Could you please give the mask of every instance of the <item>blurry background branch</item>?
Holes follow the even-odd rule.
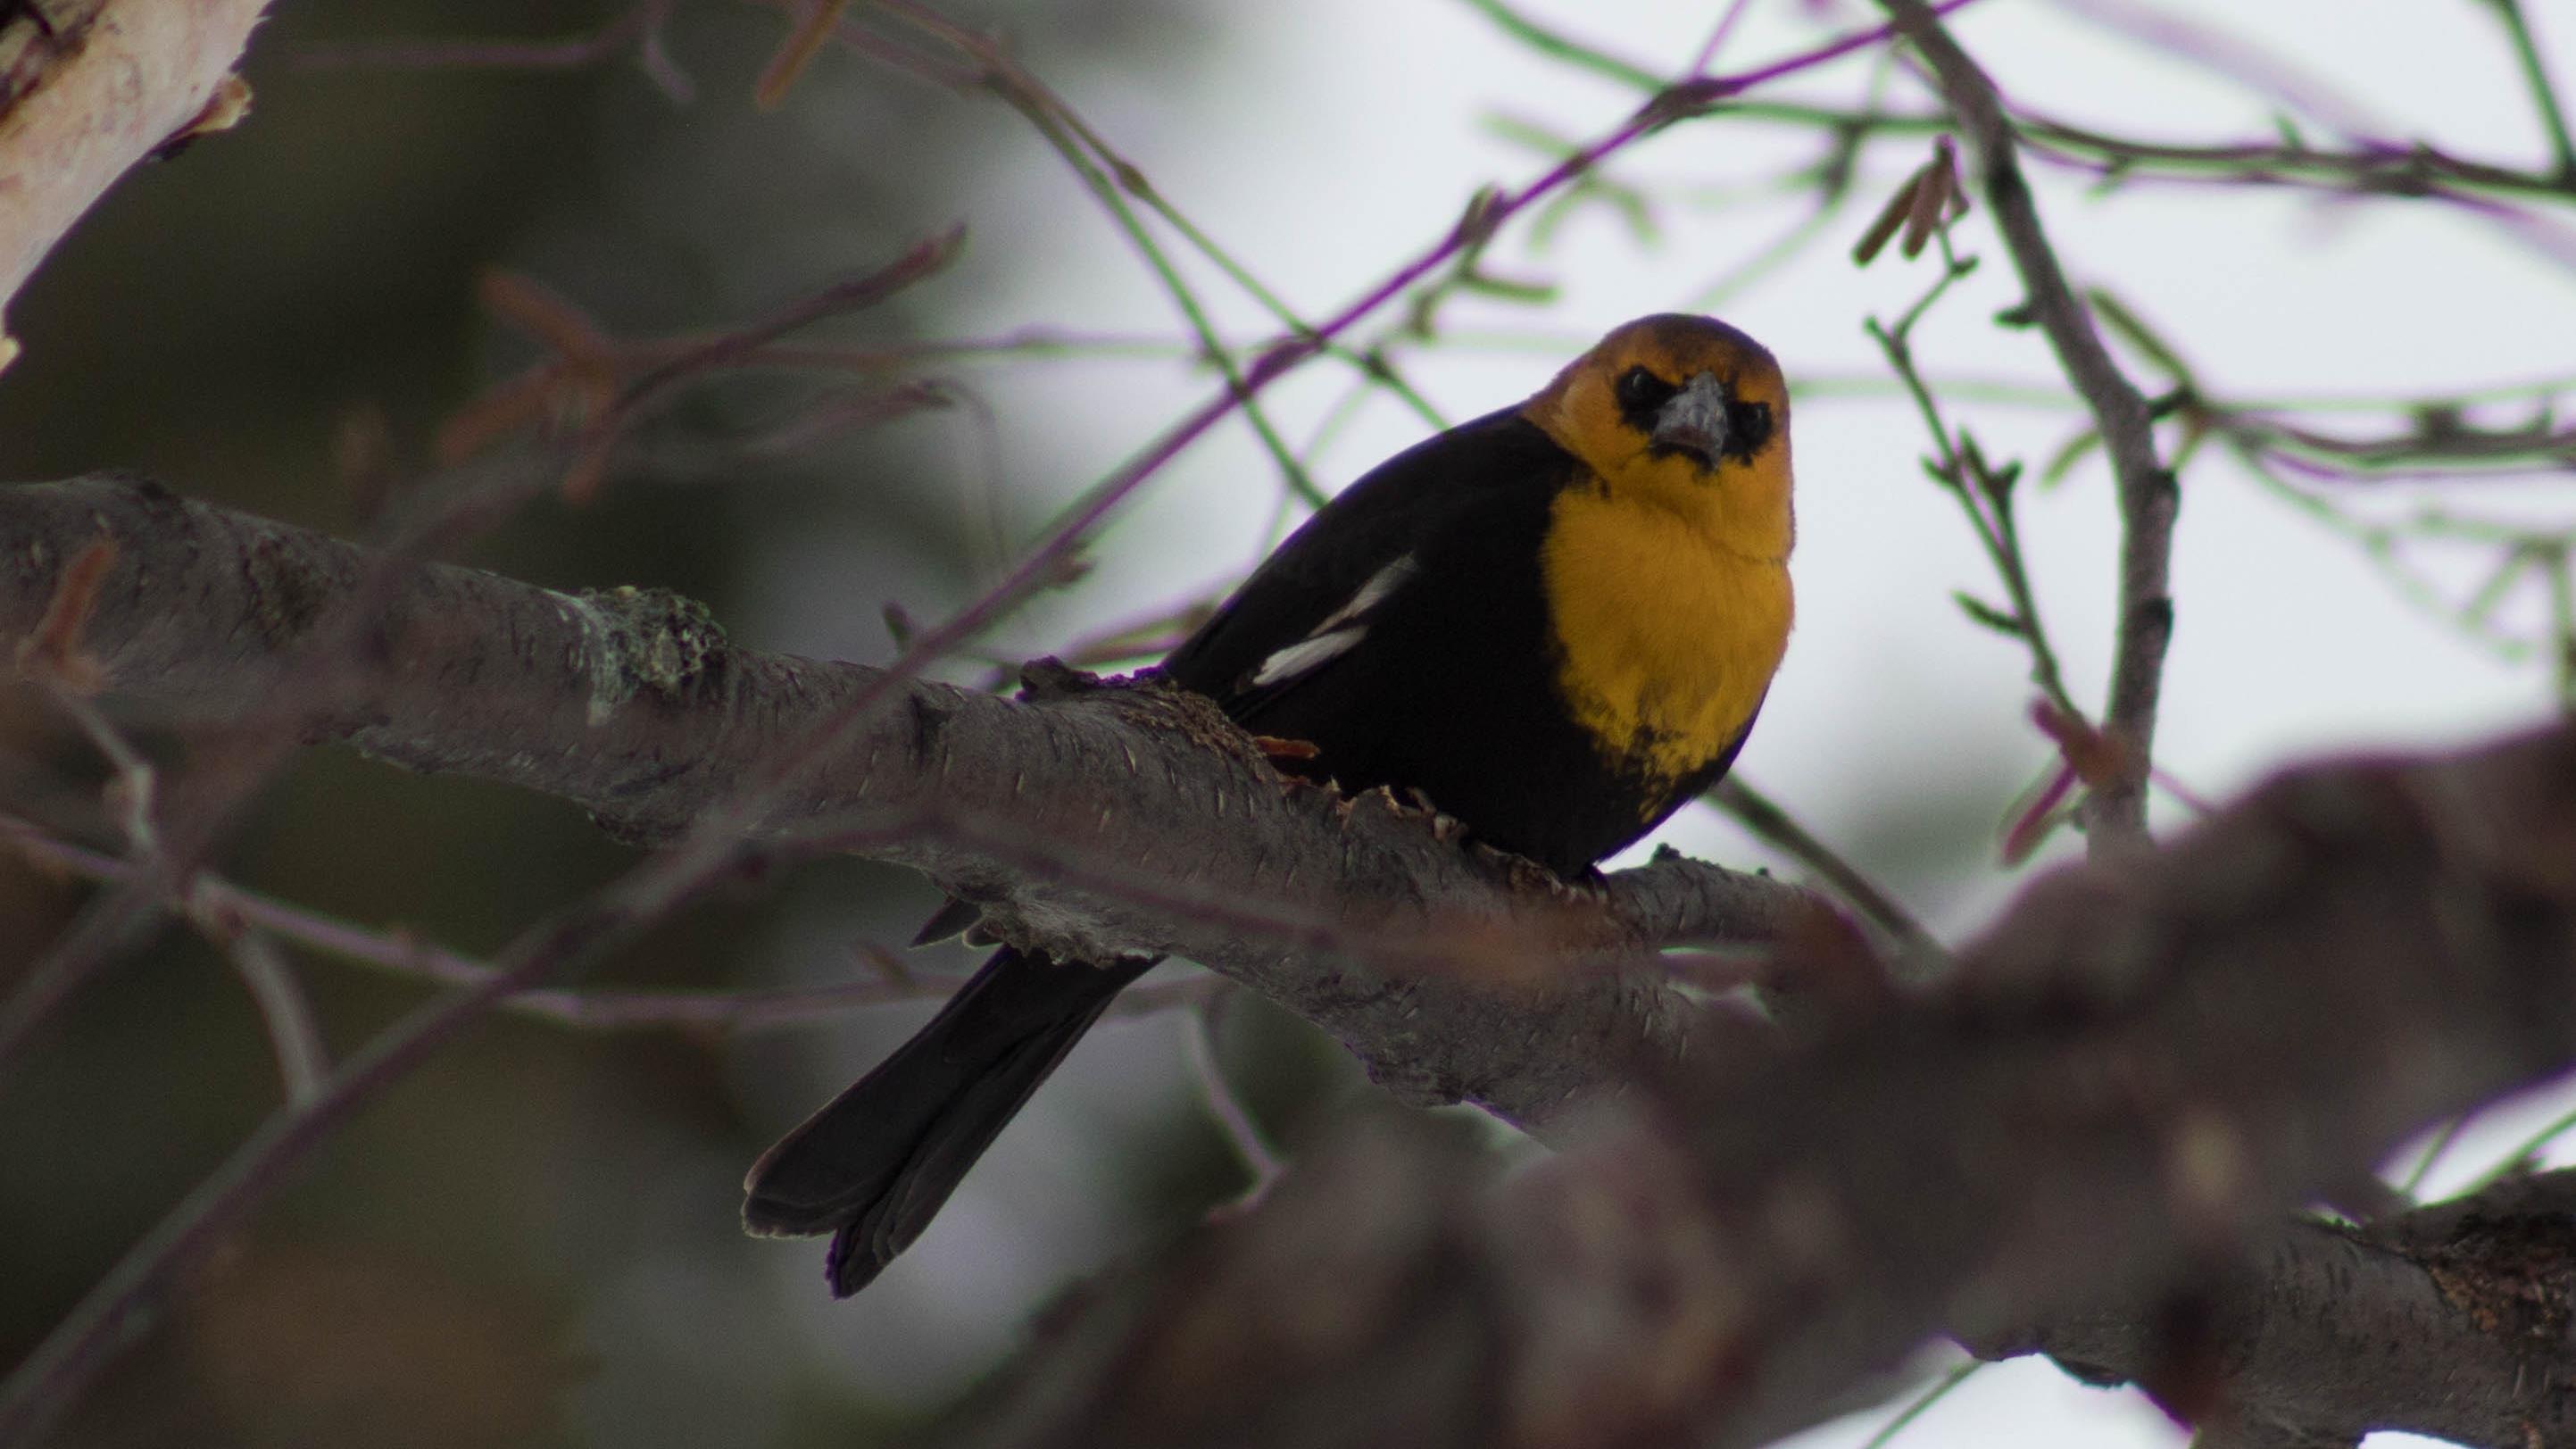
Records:
[[[872,972],[856,980],[813,987],[758,990],[621,990],[594,986],[518,990],[500,1002],[499,1009],[576,1028],[607,1030],[683,1027],[746,1032],[798,1026],[886,1004],[944,998],[959,983],[951,978],[915,975],[890,953],[874,947],[865,952]],[[210,871],[199,871],[186,895],[191,920],[209,916],[263,930],[329,957],[434,984],[469,988],[489,981],[491,966],[403,932],[378,931],[233,885]],[[35,866],[101,882],[128,882],[135,868],[121,859],[65,841],[25,820],[0,815],[0,836]],[[1205,994],[1206,980],[1134,987],[1121,998],[1121,1009],[1154,1009],[1196,1000]]]

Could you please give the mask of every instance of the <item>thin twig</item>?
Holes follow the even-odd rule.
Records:
[[[595,65],[632,45],[647,77],[673,102],[686,105],[694,99],[694,83],[672,63],[661,45],[661,31],[677,0],[644,0],[594,31],[553,40],[451,40],[315,41],[290,51],[289,62],[303,69],[476,69],[514,71],[566,71]]]
[[[103,898],[87,903],[69,930],[56,939],[0,1000],[0,1067],[10,1061],[51,1014],[86,980],[96,965],[157,927],[163,914],[161,900],[120,901]],[[139,870],[157,877],[169,874],[162,832],[156,820],[157,774],[155,767],[83,693],[65,683],[54,671],[33,670],[40,694],[76,723],[113,770],[106,795]]]
[[[2549,529],[2463,518],[2453,513],[2425,510],[2395,523],[2357,517],[2338,500],[2292,481],[2283,471],[2300,471],[2290,456],[2231,434],[2224,440],[2235,458],[2260,488],[2352,544],[2402,602],[2506,662],[2525,663],[2576,635],[2576,598],[2562,610],[2559,586],[2549,581],[2555,562],[2576,546],[2576,529]],[[2411,563],[2402,544],[2419,540],[2483,544],[2495,549],[2494,561],[2464,601],[2450,599],[2444,581]],[[2506,592],[2538,574],[2549,594],[2549,631],[2546,638],[2529,637],[2505,627],[2494,615]]]
[[[1501,0],[1464,0],[1518,42],[1531,49],[1644,92],[1658,92],[1666,83],[1665,77],[1644,66],[1622,59],[1526,16]]]
[[[2576,181],[2558,173],[2461,158],[2427,139],[2361,135],[2367,124],[2351,114],[2327,120],[2357,137],[2348,148],[2319,147],[2297,138],[2195,144],[2152,141],[2111,135],[2019,107],[2010,113],[2018,135],[2034,154],[2053,165],[2074,167],[2109,180],[2161,175],[2233,185],[2309,187],[2346,195],[2408,201],[2428,198],[2452,205],[2471,205],[2485,196],[2511,196],[2561,202],[2576,198]],[[1727,101],[1720,112],[1726,119],[1815,128],[1857,140],[1943,134],[1953,126],[1948,116],[1828,106],[1796,101],[1740,99]],[[1651,94],[1667,83],[1653,71],[1545,29],[1494,0],[1466,0],[1543,54]]]
[[[860,275],[833,282],[780,307],[767,317],[709,338],[631,381],[621,391],[618,406],[631,411],[653,400],[683,381],[736,364],[789,334],[818,321],[875,306],[946,267],[961,253],[965,229],[958,225],[915,246],[891,262]]]
[[[515,993],[501,1002],[500,1010],[577,1029],[610,1030],[679,1027],[747,1032],[816,1024],[887,1004],[935,998],[952,989],[954,982],[867,979],[816,987],[736,991],[539,988]],[[472,987],[488,983],[494,967],[403,933],[376,931],[233,885],[203,872],[191,884],[192,910],[215,913],[336,959],[441,986]],[[0,814],[0,840],[36,865],[106,882],[128,880],[136,866],[52,837],[28,821]]]
[[[2483,1192],[2510,1176],[2530,1170],[2539,1163],[2541,1154],[2557,1141],[2576,1129],[2576,1110],[2571,1110],[2552,1120],[2513,1147],[2463,1189],[2459,1196],[2472,1197]]]
[[[2320,76],[2310,73],[2292,57],[2278,54],[2242,36],[2195,22],[2169,8],[2132,3],[2128,0],[2055,0],[2056,8],[2115,33],[2129,41],[2227,79],[2266,100],[2284,105],[2348,136],[2360,137],[2380,128],[2377,121],[2362,103]]]
[[[276,1060],[289,1107],[305,1107],[322,1093],[329,1075],[329,1055],[310,1003],[286,960],[266,934],[243,923],[209,927],[240,975],[259,1015]]]
[[[2533,35],[2520,0],[2487,0],[2505,27],[2552,150],[2559,178],[2568,185],[2576,186],[2576,138],[2571,138],[2569,125]]]
[[[1315,332],[1311,323],[1153,185],[1142,170],[1056,92],[988,39],[947,22],[921,6],[895,0],[885,8],[961,48],[987,68],[1016,107],[1026,102],[1047,113],[1041,131],[1058,124],[1115,181],[1116,189],[1140,201],[1295,336]],[[1325,354],[1350,364],[1364,378],[1393,392],[1432,428],[1448,426],[1436,408],[1379,354],[1355,350],[1336,339],[1325,340]],[[1200,328],[1202,346],[1230,368],[1230,350],[1215,339],[1212,329]],[[1068,153],[1067,159],[1088,175],[1091,169],[1082,157]],[[1167,285],[1177,285],[1177,272],[1165,278]]]
[[[2013,480],[1986,466],[1944,419],[1937,398],[1916,364],[1911,343],[1912,330],[1949,288],[1971,271],[1973,260],[1955,256],[1946,222],[1935,230],[1944,266],[1931,285],[1891,327],[1870,317],[1863,327],[1878,344],[1934,439],[1937,455],[1930,466],[1934,476],[1960,504],[2006,591],[2009,612],[1996,617],[1991,609],[1970,611],[1979,621],[2021,638],[2030,656],[2032,683],[2053,703],[2070,715],[2083,717],[2066,687],[2055,649],[2047,632],[2020,542],[2012,505]],[[1963,608],[1974,603],[1962,596]]]
[[[1284,1164],[1268,1144],[1255,1120],[1234,1090],[1216,1057],[1210,1017],[1215,1003],[1210,1000],[1183,1014],[1181,1027],[1184,1050],[1195,1083],[1211,1117],[1253,1180],[1225,1209],[1229,1211],[1247,1210],[1260,1204],[1284,1170]]]
[[[154,765],[88,698],[49,679],[42,681],[42,691],[51,703],[74,721],[114,771],[106,794],[130,853],[139,860],[150,860],[160,852],[160,833],[155,821],[158,773]]]
[[[572,968],[602,957],[679,903],[692,882],[668,870],[639,872],[627,885],[526,932],[503,954],[485,984],[437,1000],[413,1012],[351,1056],[310,1100],[274,1113],[134,1245],[0,1384],[0,1446],[33,1443],[136,1330],[174,1271],[220,1240],[356,1111],[398,1081],[507,995],[532,984],[548,971]]]
[[[1850,186],[1828,180],[1814,208],[1766,244],[1701,286],[1683,305],[1686,311],[1715,312],[1785,264],[1802,255],[1816,238],[1825,233],[1842,215],[1852,194]]]
[[[1774,801],[1738,777],[1730,776],[1711,790],[1709,798],[1750,833],[1812,869],[1838,895],[1894,940],[1904,961],[1934,967],[1947,960],[1947,952],[1907,909],[1861,870],[1810,833]]]
[[[1121,168],[1116,178],[1083,142],[1090,134],[1059,99],[1015,64],[993,43],[920,7],[891,4],[880,7],[974,60],[983,86],[1012,107],[1060,157],[1112,219],[1183,316],[1205,357],[1218,368],[1229,388],[1242,392],[1245,378],[1235,354],[1223,345],[1206,307],[1177,266],[1128,203],[1127,193],[1145,190],[1141,174],[1113,155],[1106,156],[1107,167]],[[1259,401],[1246,394],[1242,399],[1243,417],[1279,469],[1288,487],[1311,506],[1320,507],[1327,497],[1306,473]]]
[[[2105,440],[2116,482],[2122,522],[2116,645],[2104,725],[2126,747],[2122,770],[2092,791],[2087,809],[2094,851],[2130,850],[2146,844],[2145,804],[2164,663],[2174,624],[2168,579],[2179,488],[2157,456],[2149,405],[2108,352],[2047,240],[2030,190],[2019,170],[2012,130],[1995,86],[1951,37],[1924,0],[1881,0],[1903,32],[1929,62],[1978,159],[1986,197],[2007,250],[2027,287],[2029,312],[2042,327],[2074,387],[2083,395]]]
[[[1969,1378],[1987,1365],[1985,1360],[1973,1359],[1955,1366],[1940,1376],[1912,1399],[1857,1449],[1885,1449],[1908,1427]]]
[[[2415,1202],[2434,1168],[2468,1125],[2473,1114],[2464,1113],[2451,1118],[2429,1143],[2405,1178],[2397,1186],[2396,1191],[2410,1203]]]
[[[1749,9],[1751,0],[1733,0],[1696,53],[1685,73],[1688,78],[1698,78],[1706,75],[1722,50],[1726,40]]]

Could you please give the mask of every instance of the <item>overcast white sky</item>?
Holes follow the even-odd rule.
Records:
[[[1613,126],[1636,97],[1510,44],[1461,0],[1318,0],[1297,6],[1212,5],[1224,28],[1178,47],[1161,71],[1055,69],[1048,78],[1179,205],[1310,316],[1333,309],[1448,228],[1476,182],[1526,179],[1538,163],[1479,124],[1501,111],[1581,137]],[[1916,468],[1925,434],[1901,403],[1815,396],[1797,407],[1800,622],[1787,665],[1740,769],[1828,838],[1887,853],[1886,803],[1946,795],[1985,829],[2046,754],[2021,717],[2031,693],[2018,647],[1968,626],[1946,601],[1952,588],[1995,592],[1966,524]],[[2043,168],[2042,209],[2078,279],[2111,281],[2227,394],[2434,393],[2576,371],[2576,271],[2425,206],[2324,207],[2299,198],[2141,185],[2102,203]],[[2179,618],[2159,736],[2161,763],[2203,794],[2226,797],[2286,761],[2327,749],[2469,740],[2544,717],[2552,688],[2540,667],[2501,665],[2399,601],[2353,550],[2212,459],[2189,473],[2173,575]],[[2507,163],[2543,160],[2541,135],[2488,7],[2465,0],[2174,0],[2157,5],[2277,47],[2398,133]],[[1013,1313],[1061,1267],[1017,1260],[996,1242],[1054,1230],[1083,1252],[1084,1227],[1040,1229],[1009,1198],[1044,1191],[1052,1214],[1101,1196],[1076,1164],[1046,1158],[1062,1130],[1006,1138],[997,1168],[871,1296],[814,1320],[817,1351],[912,1370],[933,1337],[968,1355],[1008,1343]],[[1034,139],[968,198],[975,323],[1178,333],[1171,305]],[[2185,141],[2268,135],[2264,104],[2036,0],[1984,0],[1957,27],[2010,96],[2104,130]],[[1244,429],[1231,425],[1158,483],[1121,525],[1092,583],[1007,641],[1037,652],[1084,624],[1240,570],[1261,551],[1274,476]],[[1643,249],[1603,210],[1583,214],[1542,255],[1505,243],[1499,267],[1561,284],[1563,301],[1538,313],[1464,302],[1457,323],[1587,338],[1629,315],[1674,307],[1794,220],[1796,203],[1665,209],[1662,242]],[[1098,475],[1207,390],[1169,365],[1083,366],[994,373],[1007,467],[1026,519]],[[1851,267],[1846,252],[1869,210],[1921,152],[1876,150],[1863,204],[1808,255],[1725,309],[1780,354],[1794,379],[1883,374],[1861,319],[1900,311],[1928,280],[1928,264]],[[2100,1394],[2027,1361],[1986,1371],[1904,1434],[1905,1445],[2149,1445],[2184,1438],[2137,1396]],[[2046,617],[2079,698],[2097,701],[2107,671],[2114,539],[2107,475],[2097,464],[2027,503],[2026,530]],[[1979,214],[1960,233],[1988,265],[1921,330],[1918,351],[1933,374],[2054,380],[2043,344],[1986,323],[2018,295]],[[1754,178],[1817,149],[1803,132],[1698,124],[1671,132],[1618,160],[1614,174],[1664,192]],[[1675,69],[1700,45],[1722,4],[1532,2],[1531,11],[1643,63]],[[1451,350],[1410,360],[1407,370],[1456,419],[1523,396],[1581,343],[1550,351]],[[1136,1026],[1092,1045],[1031,1115],[1076,1133],[1168,1052],[1165,1032]],[[1917,906],[1954,939],[1993,913],[2016,886],[1979,848],[1908,880]],[[1756,0],[1720,62],[1736,69],[1811,43],[1820,28],[1797,0]],[[1990,453],[2046,458],[2072,429],[2073,414],[1959,404]],[[1422,434],[1410,413],[1379,401],[1323,460],[1329,487]],[[2567,489],[2477,484],[2456,506],[2523,518],[2569,517]],[[1320,365],[1272,394],[1288,437],[1305,438],[1344,380]],[[2576,5],[2532,4],[2558,75],[2576,83]],[[1733,861],[1762,857],[1724,825],[1693,818],[1667,832],[1683,847]],[[2463,1174],[2552,1109],[2539,1104],[2475,1135],[2451,1159]],[[1848,102],[1869,72],[1850,61],[1778,92]],[[1201,268],[1204,288],[1239,335],[1266,330],[1261,315]],[[1800,1440],[1815,1449],[1862,1442],[1880,1412]],[[817,1306],[802,1254],[781,1300]]]

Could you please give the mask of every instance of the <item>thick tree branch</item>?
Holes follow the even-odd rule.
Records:
[[[1032,703],[910,680],[789,789],[772,795],[754,831],[797,848],[838,848],[920,868],[985,910],[1003,937],[1077,959],[1164,952],[1204,962],[1326,1026],[1398,1093],[1417,1101],[1475,1100],[1525,1123],[1548,1119],[1579,1093],[1623,1079],[1638,1061],[1677,1058],[1708,1015],[1638,957],[1658,944],[1769,940],[1827,914],[1814,897],[1782,883],[1670,858],[1587,887],[1566,887],[1516,859],[1458,847],[1447,824],[1379,795],[1352,801],[1280,780],[1242,734],[1195,696],[1045,673]],[[656,591],[563,595],[468,569],[421,565],[398,583],[367,636],[368,659],[317,700],[281,674],[312,640],[334,638],[334,606],[359,586],[375,556],[311,532],[190,502],[138,479],[98,478],[0,494],[0,631],[23,637],[48,609],[65,563],[101,534],[118,546],[78,644],[109,689],[151,716],[339,740],[413,770],[497,779],[572,800],[627,837],[657,841],[726,802],[777,753],[805,740],[883,672],[737,649],[696,605]]]
[[[2353,1229],[2315,1221],[2299,1221],[2240,1268],[2217,1276],[2179,1322],[2152,1303],[2078,1315],[1978,1348],[1989,1356],[2042,1351],[2090,1383],[2136,1383],[2207,1409],[2203,1443],[2352,1444],[2374,1430],[2395,1429],[2476,1445],[2561,1441],[2576,1417],[2576,1169],[2502,1182],[2482,1193]]]
[[[2097,787],[2086,812],[2098,848],[2133,848],[2144,841],[2146,797],[2164,661],[2174,625],[2168,578],[2179,488],[2156,454],[2149,404],[2114,362],[2046,239],[2030,189],[2020,170],[2010,121],[1994,84],[1946,31],[1935,12],[1919,0],[1881,0],[1900,30],[1929,63],[1977,161],[1997,227],[2028,292],[2027,310],[2046,335],[2070,381],[2092,412],[2115,474],[2122,521],[2117,642],[2104,726],[2128,747],[2119,777]]]
[[[126,170],[190,134],[233,124],[249,94],[232,71],[267,0],[51,0],[41,4],[0,7],[0,314],[51,248]],[[0,368],[15,350],[0,325]]]
[[[2416,1429],[2486,1446],[2576,1442],[2568,1337],[2576,1230],[2558,1174],[2534,1184],[2535,1203],[2428,1211],[2361,1238],[2280,1222],[2303,1202],[2356,1184],[2406,1135],[2476,1102],[2562,1073],[2576,1056],[2576,728],[2558,728],[2463,756],[2334,764],[2288,775],[2156,854],[2051,876],[1963,959],[1957,983],[1767,1062],[1737,1056],[1677,1075],[1652,1110],[1531,1170],[1483,1187],[1437,1153],[1373,1138],[1287,1178],[1259,1214],[1202,1235],[1153,1271],[1100,1290],[1089,1313],[1060,1319],[1025,1371],[956,1428],[960,1444],[1757,1444],[1816,1419],[1939,1330],[1982,1344],[2049,1345],[2212,1417],[2215,1442],[2333,1444],[2356,1427]],[[2363,1363],[2341,1357],[2384,1333]]]

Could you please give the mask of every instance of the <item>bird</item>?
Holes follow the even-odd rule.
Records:
[[[1278,770],[1353,793],[1384,787],[1424,798],[1474,840],[1579,880],[1719,780],[1742,748],[1786,651],[1795,609],[1788,565],[1795,538],[1786,380],[1771,352],[1714,317],[1660,313],[1617,326],[1527,400],[1446,430],[1386,460],[1314,512],[1158,667],[1170,682],[1209,697],[1271,749]],[[1116,996],[1156,961],[1062,962],[1007,946],[994,954],[916,1035],[764,1154],[746,1177],[745,1228],[760,1236],[832,1235],[825,1275],[835,1298],[858,1292],[922,1232],[973,1165]],[[924,935],[953,934],[974,916],[953,903]]]

